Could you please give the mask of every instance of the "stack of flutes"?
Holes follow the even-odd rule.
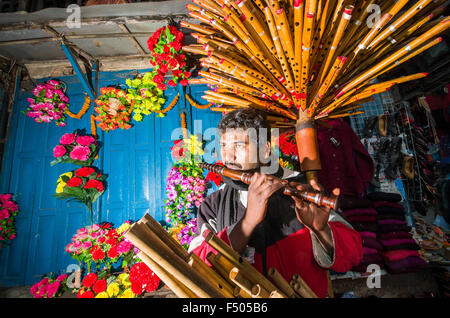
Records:
[[[267,112],[269,121],[276,127],[293,127],[298,119],[320,119],[341,117],[350,115],[373,95],[387,90],[394,85],[426,76],[426,73],[415,74],[372,85],[372,80],[440,42],[441,38],[436,36],[450,26],[449,17],[438,17],[446,8],[443,0],[396,1],[390,0],[352,0],[216,0],[192,0],[194,4],[186,4],[190,16],[198,20],[200,25],[182,21],[181,26],[191,29],[199,44],[184,47],[185,51],[202,55],[201,64],[210,70],[200,72],[204,83],[217,85],[218,89],[206,91],[203,98],[210,102],[224,105],[213,110],[225,111],[234,107],[253,107]],[[376,9],[382,10],[377,20]]]
[[[214,89],[205,91],[204,99],[219,106],[209,109],[224,112],[237,107],[251,107],[265,112],[271,127],[286,128],[295,128],[300,165],[303,171],[320,170],[315,129],[316,122],[360,113],[361,104],[374,99],[373,95],[389,90],[393,85],[421,78],[428,74],[422,73],[409,75],[383,82],[373,83],[378,77],[442,41],[438,35],[450,27],[450,17],[440,17],[446,7],[445,0],[357,0],[192,0],[194,4],[186,4],[190,16],[201,22],[197,24],[182,21],[181,26],[193,30],[192,35],[199,43],[183,47],[185,51],[201,55],[201,65],[208,69],[200,71],[201,83],[214,85]]]
[[[311,289],[299,275],[295,274],[289,284],[275,268],[269,268],[268,275],[270,280],[260,273],[247,261],[216,235],[208,230],[203,233],[205,240],[217,253],[210,253],[206,256],[212,267],[208,266],[203,260],[193,253],[189,253],[153,218],[148,213],[131,226],[124,235],[127,239],[139,249],[138,257],[180,298],[276,298],[299,297],[317,297]]]

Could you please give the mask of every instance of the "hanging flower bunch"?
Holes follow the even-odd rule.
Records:
[[[167,89],[167,86],[176,86],[179,82],[182,86],[186,86],[188,82],[187,80],[192,74],[186,70],[186,56],[183,51],[182,48],[184,44],[184,34],[175,27],[173,26],[167,26],[159,29],[149,37],[147,44],[151,54],[150,64],[154,66],[152,73],[153,82],[156,83],[157,87],[163,91]],[[169,71],[172,71],[172,78],[168,79],[164,78]]]
[[[98,269],[103,265],[104,270],[109,271],[112,265],[121,259],[121,267],[124,268],[129,265],[134,261],[135,254],[134,247],[123,235],[126,230],[131,226],[128,220],[118,228],[112,228],[111,223],[105,223],[101,225],[96,224],[79,229],[65,249],[66,252],[70,254],[72,258],[82,263],[86,264],[89,272],[92,263],[95,263]]]
[[[213,183],[217,186],[220,186],[223,182],[222,176],[219,174],[209,171],[207,174],[206,179],[204,179],[208,182],[215,182]],[[217,161],[213,164],[223,166],[223,164],[221,161]]]
[[[113,87],[104,87],[100,89],[101,95],[95,101],[96,105],[95,110],[99,115],[95,116],[95,121],[99,122],[98,125],[102,130],[107,131],[114,130],[119,128],[124,129],[128,129],[132,127],[130,124],[133,101],[129,100],[124,90]]]
[[[91,166],[98,152],[98,144],[95,139],[92,135],[85,135],[78,131],[73,132],[75,133],[67,133],[63,135],[60,139],[59,143],[53,150],[53,154],[55,158],[50,164],[53,165],[60,163],[71,163],[82,166]]]
[[[138,262],[133,265],[130,270],[129,275],[129,280],[131,283],[131,289],[134,294],[138,296],[143,294],[145,292],[151,292],[155,291],[158,287],[160,282],[160,278],[143,262]]]
[[[61,274],[57,278],[49,277],[45,277],[40,281],[32,286],[30,289],[31,296],[32,294],[34,298],[55,298],[61,296],[67,289],[68,291],[67,284],[68,274]]]
[[[57,182],[56,193],[53,195],[59,199],[66,199],[73,200],[85,204],[91,213],[91,222],[92,220],[92,205],[104,192],[105,188],[105,184],[104,182],[107,176],[97,171],[97,168],[89,166],[87,167],[83,167],[73,171],[61,174]]]
[[[133,79],[127,79],[126,82],[128,89],[127,99],[134,102],[133,114],[133,119],[137,121],[141,121],[145,115],[149,115],[153,112],[158,113],[157,117],[163,117],[166,115],[161,112],[161,108],[165,102],[163,90],[157,87],[157,84],[153,80],[154,73],[150,72],[146,72],[144,75]]]
[[[38,123],[48,122],[54,121],[56,125],[61,127],[66,125],[64,112],[69,106],[69,100],[62,89],[61,83],[55,80],[50,80],[43,84],[39,84],[32,90],[33,96],[27,99],[30,104],[27,109],[23,113],[32,118]]]
[[[12,199],[12,194],[0,194],[0,249],[9,241],[14,239],[16,235],[15,222],[15,218],[18,213],[18,207],[16,203]]]
[[[98,274],[94,273],[90,273],[83,279],[81,288],[77,291],[77,298],[135,298],[136,296],[130,288],[131,284],[129,280],[129,273],[123,273],[119,275],[112,275],[106,278],[104,271]]]
[[[280,166],[296,171],[300,171],[300,167],[298,161],[298,151],[295,138],[295,134],[292,132],[288,132],[279,136],[278,142],[274,139],[272,145],[278,145],[280,151],[279,160]]]

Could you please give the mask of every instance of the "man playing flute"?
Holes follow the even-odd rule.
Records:
[[[362,257],[362,242],[359,234],[334,210],[305,202],[299,198],[286,195],[279,190],[288,183],[295,182],[298,190],[322,190],[315,180],[307,184],[303,173],[296,173],[278,166],[278,170],[272,175],[263,173],[264,163],[270,155],[270,129],[263,116],[249,108],[235,110],[224,115],[218,126],[222,160],[226,168],[254,173],[250,185],[223,176],[224,184],[218,190],[206,197],[199,208],[197,218],[197,235],[190,244],[189,252],[193,252],[209,264],[206,257],[209,252],[214,251],[203,239],[202,233],[206,228],[212,231],[250,262],[256,269],[266,275],[268,268],[275,267],[288,283],[294,274],[299,274],[315,293],[319,297],[326,297],[328,285],[327,270],[345,272],[358,265]],[[266,128],[269,139],[252,138],[248,132],[253,129],[258,131]],[[339,189],[334,189],[332,195],[339,195]]]

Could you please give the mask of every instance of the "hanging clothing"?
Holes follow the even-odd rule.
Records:
[[[318,173],[319,181],[329,193],[335,188],[340,188],[342,195],[361,197],[366,193],[366,185],[372,180],[374,173],[374,164],[371,157],[351,127],[343,119],[334,119],[326,122],[325,125],[318,126],[317,133],[320,157],[322,168]]]
[[[326,297],[328,284],[326,270],[331,269],[337,272],[345,272],[359,263],[362,257],[362,243],[359,234],[340,216],[335,212],[330,213],[329,224],[332,232],[334,249],[334,255],[328,255],[314,234],[312,233],[298,221],[295,211],[295,204],[292,198],[278,192],[270,197],[267,207],[266,217],[253,232],[249,242],[242,254],[259,272],[264,273],[273,266],[278,270],[285,280],[289,282],[294,274],[298,273],[319,297]],[[218,253],[204,241],[202,234],[205,229],[213,231],[231,247],[229,235],[236,223],[244,217],[246,209],[248,189],[245,184],[224,177],[225,185],[210,195],[204,200],[199,208],[197,216],[197,235],[190,244],[189,252],[194,252],[210,266],[206,258],[209,252]],[[303,176],[299,175],[287,179],[299,182],[300,179],[304,180]]]

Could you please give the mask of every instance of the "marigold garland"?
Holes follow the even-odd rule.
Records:
[[[188,100],[191,105],[199,109],[206,109],[210,108],[213,104],[214,103],[209,103],[205,105],[201,105],[197,103],[187,94],[185,96],[187,100]]]
[[[113,87],[104,87],[100,89],[101,95],[94,101],[98,106],[94,108],[98,114],[95,118],[95,120],[100,123],[98,125],[102,130],[107,131],[114,130],[118,128],[124,129],[128,129],[132,127],[130,124],[131,119],[130,115],[133,110],[134,101],[130,101],[123,90]]]
[[[76,114],[72,113],[68,108],[65,109],[65,113],[70,117],[76,119],[81,119],[90,107],[91,100],[87,94],[85,97],[85,101],[80,111]]]
[[[160,112],[164,114],[165,114],[169,111],[177,104],[179,97],[179,93],[178,93],[171,102],[166,108],[160,111],[156,112],[156,113]]]

